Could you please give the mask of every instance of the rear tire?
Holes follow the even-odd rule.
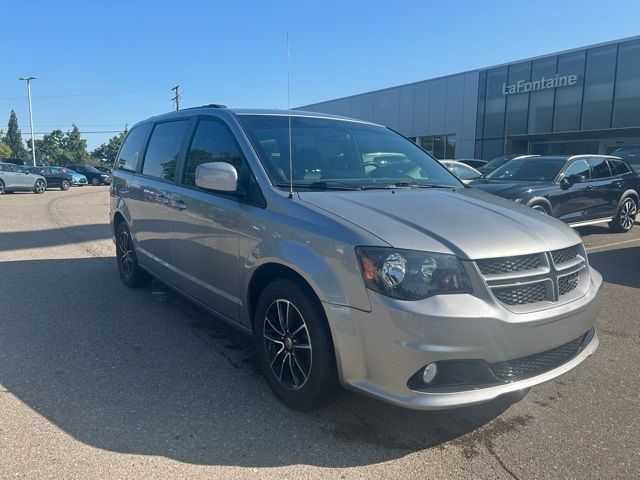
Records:
[[[116,258],[120,277],[123,283],[129,287],[134,288],[142,287],[151,283],[151,276],[145,271],[141,269],[138,263],[130,233],[125,221],[121,221],[116,228]]]
[[[98,186],[100,185],[100,181],[96,178],[94,178],[91,180],[91,184],[94,186]]]
[[[334,397],[338,387],[336,363],[330,333],[324,313],[318,300],[305,290],[289,280],[281,279],[272,282],[260,293],[255,311],[254,326],[254,334],[259,364],[270,387],[277,397],[292,409],[303,411],[318,408],[330,402]]]
[[[627,197],[623,199],[616,216],[609,224],[610,231],[617,233],[624,233],[630,231],[634,225],[638,210],[638,202],[632,197]]]
[[[37,194],[43,194],[46,190],[46,183],[42,180],[37,180],[34,185],[33,192]]]
[[[69,190],[70,186],[70,182],[67,180],[62,180],[61,187],[59,188],[63,191],[65,191]]]

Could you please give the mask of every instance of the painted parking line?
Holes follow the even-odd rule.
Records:
[[[625,244],[637,242],[640,242],[640,238],[636,238],[632,239],[600,245],[595,246],[586,248],[587,252],[593,251],[594,250],[598,250],[606,248]]]

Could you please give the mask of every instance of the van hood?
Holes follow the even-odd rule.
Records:
[[[478,190],[468,188],[434,189],[397,189],[393,190],[300,192],[299,197],[302,201],[342,218],[374,235],[392,247],[454,254],[463,259],[476,259],[520,255],[560,249],[580,243],[580,237],[569,227],[560,221],[529,208]]]

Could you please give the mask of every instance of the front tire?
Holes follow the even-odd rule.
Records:
[[[62,180],[60,189],[63,191],[68,191],[70,187],[70,182],[67,180]]]
[[[319,301],[308,292],[289,280],[280,279],[272,282],[260,294],[255,311],[254,326],[254,333],[259,364],[270,387],[277,397],[292,409],[303,411],[318,408],[330,402],[333,398],[338,386],[335,356],[326,319]]]
[[[630,231],[634,225],[638,210],[638,205],[634,198],[630,197],[626,197],[622,202],[615,218],[609,224],[610,230],[615,233],[624,233]]]
[[[531,206],[532,209],[541,213],[545,215],[550,215],[550,213],[547,207],[544,205],[540,203],[538,203],[536,204],[531,205]]]
[[[129,287],[134,288],[142,287],[148,285],[151,281],[151,276],[145,271],[141,269],[138,263],[130,233],[125,221],[121,221],[116,228],[116,258],[120,277],[123,283]]]
[[[0,195],[4,194],[5,192],[5,187],[4,183],[0,180]]]
[[[46,183],[42,180],[37,180],[34,185],[33,192],[37,194],[43,194],[46,190]]]

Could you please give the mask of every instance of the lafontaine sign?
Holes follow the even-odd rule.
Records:
[[[543,76],[539,80],[531,81],[520,80],[516,83],[507,85],[506,83],[503,83],[502,88],[502,94],[507,95],[554,88],[577,85],[578,75],[573,74],[562,76],[556,75],[553,77],[548,78]]]

